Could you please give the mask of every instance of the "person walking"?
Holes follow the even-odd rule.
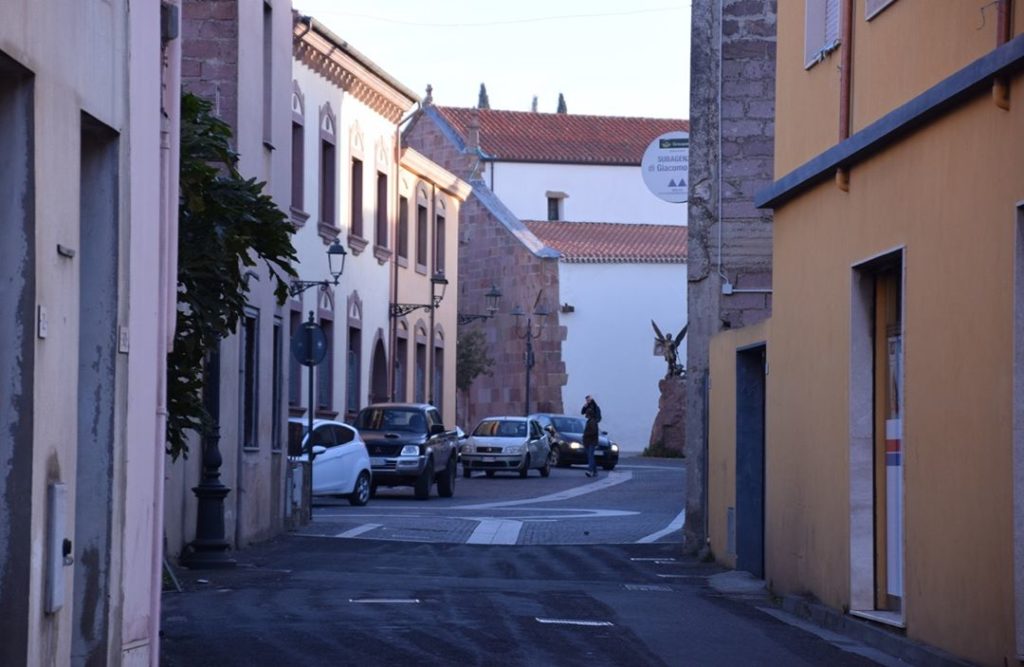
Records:
[[[585,427],[583,433],[583,444],[587,454],[588,469],[586,473],[587,477],[597,477],[597,469],[595,457],[595,450],[597,446],[599,437],[599,429],[598,425],[601,419],[601,411],[599,406],[592,396],[587,395],[581,413],[586,419]]]

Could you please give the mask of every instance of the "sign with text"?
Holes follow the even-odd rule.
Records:
[[[649,190],[657,197],[671,203],[685,203],[688,198],[688,148],[689,142],[688,133],[679,131],[664,134],[651,141],[644,153],[641,164],[642,177]]]

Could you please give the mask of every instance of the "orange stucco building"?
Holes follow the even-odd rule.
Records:
[[[910,0],[792,0],[778,2],[775,180],[755,202],[774,211],[773,314],[768,322],[719,334],[712,340],[708,470],[708,532],[717,560],[764,577],[776,594],[810,594],[835,609],[896,628],[907,636],[980,664],[1017,664],[1024,655],[1024,8],[1015,2],[922,2]]]

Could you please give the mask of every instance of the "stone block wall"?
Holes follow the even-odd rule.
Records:
[[[707,441],[706,420],[710,338],[721,330],[755,324],[771,315],[772,214],[753,207],[754,193],[773,182],[776,25],[776,0],[694,0],[692,7],[691,40],[691,74],[688,310],[690,317],[687,346],[687,415],[686,438],[688,459],[686,545],[692,551],[705,545],[706,529],[703,522],[705,493],[704,458]],[[732,284],[732,294],[722,294],[724,283]]]
[[[238,0],[183,0],[182,5],[182,82],[183,88],[213,103],[213,113],[233,127],[237,128],[238,86]]]
[[[567,380],[561,347],[567,332],[558,322],[558,259],[544,259],[533,254],[474,196],[462,208],[459,266],[459,311],[465,313],[486,313],[484,295],[495,283],[503,293],[497,316],[461,326],[482,329],[488,343],[488,352],[494,361],[491,375],[480,375],[474,382],[469,392],[461,394],[457,412],[464,428],[472,428],[480,418],[492,415],[521,415],[525,412],[526,358],[526,316],[517,321],[510,313],[517,306],[530,314],[540,293],[540,302],[551,314],[545,318],[532,317],[532,331],[540,336],[531,339],[535,363],[531,374],[530,411],[562,412],[562,390]]]

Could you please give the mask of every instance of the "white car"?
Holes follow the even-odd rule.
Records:
[[[537,420],[525,417],[504,416],[484,418],[477,426],[472,434],[464,443],[461,450],[461,457],[464,477],[471,477],[473,470],[484,470],[487,476],[491,477],[498,471],[517,472],[521,478],[527,477],[530,469],[538,469],[542,477],[548,477],[550,473],[550,448],[548,435],[542,430]]]
[[[365,443],[355,428],[341,422],[318,419],[313,421],[313,435],[311,443],[307,443],[308,422],[301,418],[289,418],[289,452],[299,460],[307,460],[307,444],[311,445],[313,454],[312,491],[313,495],[343,495],[355,506],[366,505],[371,495],[372,477],[370,461]]]

